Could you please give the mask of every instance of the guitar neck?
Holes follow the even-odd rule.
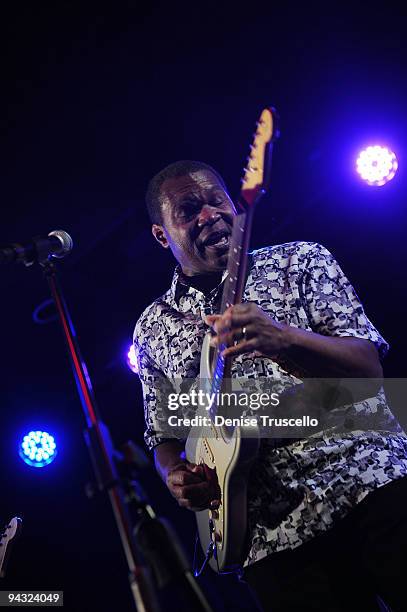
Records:
[[[243,212],[236,216],[234,220],[227,268],[228,274],[222,297],[221,314],[229,307],[241,302],[243,296],[245,285],[247,269],[247,257],[249,246],[251,229],[253,214],[253,208],[249,208],[248,212]]]
[[[227,275],[222,296],[221,309],[222,314],[226,309],[241,302],[245,287],[247,271],[247,257],[249,246],[254,206],[247,211],[239,214],[234,218],[232,235],[228,258]],[[211,384],[211,393],[219,393],[226,373],[230,368],[230,362],[225,363],[225,360],[221,353],[227,346],[222,344],[216,348],[213,359],[213,374]],[[212,417],[217,412],[213,411]]]

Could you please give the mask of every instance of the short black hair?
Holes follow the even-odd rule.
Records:
[[[222,177],[213,167],[201,161],[185,160],[180,160],[167,166],[154,176],[149,182],[146,194],[146,203],[149,216],[153,224],[162,224],[162,210],[161,189],[163,182],[169,178],[184,176],[197,171],[208,171],[215,175],[224,189],[227,190],[226,186]]]

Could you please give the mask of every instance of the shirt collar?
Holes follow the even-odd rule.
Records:
[[[171,295],[177,305],[178,305],[181,298],[189,292],[194,292],[201,293],[196,289],[192,287],[186,282],[185,277],[183,273],[179,264],[175,268],[170,290]],[[222,276],[222,279],[220,285],[223,283],[228,274],[227,270],[225,270]]]

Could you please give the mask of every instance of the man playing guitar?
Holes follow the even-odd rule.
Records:
[[[320,243],[296,242],[264,248],[252,252],[243,301],[219,313],[235,210],[221,177],[213,168],[201,162],[179,161],[165,168],[150,181],[146,199],[154,237],[163,248],[171,250],[178,263],[170,289],[143,312],[136,325],[134,337],[144,397],[146,425],[145,441],[154,454],[157,470],[180,506],[195,511],[220,506],[218,485],[204,465],[196,465],[186,460],[184,442],[171,438],[162,426],[158,397],[163,381],[197,377],[203,336],[212,327],[215,343],[226,345],[225,356],[232,357],[232,375],[257,377],[286,375],[289,363],[306,376],[381,379],[381,360],[389,346],[368,319],[353,288],[332,255]],[[244,574],[265,610],[375,610],[377,593],[395,610],[403,609],[402,558],[407,546],[406,514],[397,502],[407,490],[407,438],[388,408],[384,409],[380,432],[350,432],[341,436],[317,436],[273,446],[270,440],[261,439],[259,451],[248,480],[248,506],[247,551],[242,563]],[[385,402],[379,382],[374,391],[382,408]]]

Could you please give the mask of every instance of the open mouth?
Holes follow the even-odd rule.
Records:
[[[205,248],[220,248],[229,246],[230,235],[228,232],[223,230],[224,231],[216,231],[211,233],[202,243]]]

